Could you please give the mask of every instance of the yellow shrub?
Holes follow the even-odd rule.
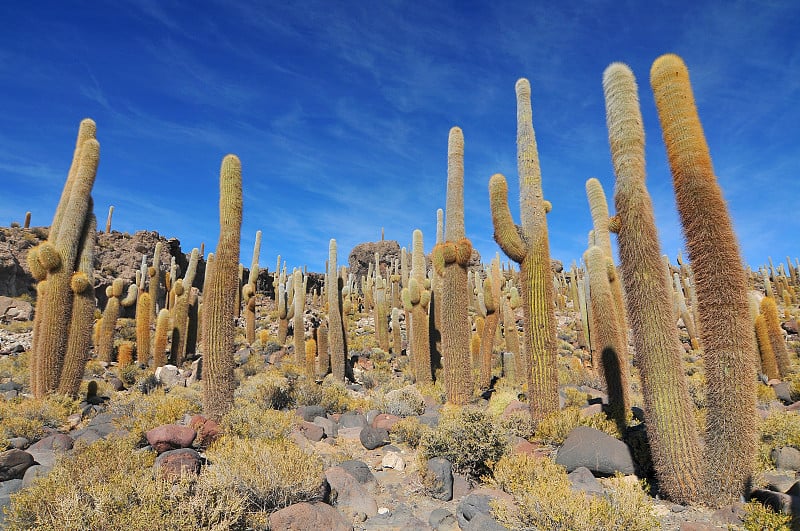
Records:
[[[112,412],[122,415],[115,421],[119,427],[129,431],[136,440],[142,440],[146,431],[165,424],[172,424],[180,420],[187,414],[195,414],[201,411],[200,403],[196,400],[181,396],[182,388],[176,387],[168,393],[162,389],[158,389],[146,395],[136,392],[118,395],[110,401],[110,408]]]
[[[221,424],[226,434],[233,435],[244,438],[258,438],[274,440],[287,437],[299,422],[299,418],[293,411],[280,411],[272,409],[266,409],[260,405],[255,403],[237,399],[233,409],[223,417]]]
[[[45,433],[45,428],[58,428],[65,424],[68,416],[78,411],[78,402],[66,396],[54,394],[41,399],[20,397],[6,401],[0,401],[0,436],[5,438],[18,437],[24,437],[31,441],[39,440]]]
[[[604,432],[617,438],[622,437],[615,423],[607,418],[604,412],[589,416],[582,416],[579,407],[569,407],[551,414],[543,419],[537,426],[535,437],[545,443],[556,445],[562,444],[571,431],[578,426],[589,426]]]
[[[789,515],[775,513],[771,508],[767,507],[756,501],[750,501],[745,506],[745,516],[743,522],[744,526],[747,531],[762,531],[766,530],[775,531],[790,531],[791,516]]]

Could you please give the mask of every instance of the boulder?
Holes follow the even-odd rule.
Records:
[[[333,420],[326,417],[315,417],[312,423],[322,428],[326,437],[331,438],[335,438],[338,434],[338,426],[337,422]]]
[[[599,430],[586,426],[578,426],[570,433],[557,454],[556,463],[565,467],[568,473],[580,467],[587,467],[594,475],[607,476],[613,475],[618,472],[626,475],[635,474],[635,468],[629,447],[623,442]]]
[[[296,430],[310,441],[317,442],[321,440],[325,434],[322,427],[314,423],[306,421],[301,421]]]
[[[34,311],[31,303],[24,300],[11,298],[4,296],[0,296],[0,322],[23,321],[28,321],[32,320]]]
[[[349,428],[364,427],[368,425],[366,417],[362,414],[357,412],[346,412],[340,416],[338,422],[340,427]]]
[[[171,479],[178,479],[184,475],[195,475],[199,474],[202,463],[202,459],[198,453],[193,449],[189,448],[178,448],[180,449],[169,450],[162,453],[156,458],[154,465],[154,469],[163,477]]]
[[[369,517],[376,516],[378,509],[376,500],[369,493],[356,479],[343,468],[339,466],[335,466],[325,470],[325,476],[331,489],[330,496],[331,504],[348,517],[351,518],[359,513],[364,513]]]
[[[0,482],[15,479],[20,479],[24,476],[25,470],[34,464],[34,458],[30,453],[17,449],[12,449],[0,453]]]
[[[324,503],[315,503],[301,502],[289,506],[272,513],[269,517],[269,528],[273,531],[321,530],[330,531],[351,531],[353,528],[336,509]]]
[[[426,463],[426,468],[425,475],[429,493],[433,498],[444,501],[449,501],[453,499],[453,488],[454,480],[452,468],[452,464],[446,459],[442,457],[430,458]]]
[[[348,460],[337,465],[342,468],[357,480],[360,484],[368,486],[374,486],[378,482],[367,464],[359,460]]]
[[[773,449],[770,455],[772,460],[775,464],[775,467],[779,470],[793,470],[795,471],[800,470],[800,450],[793,447],[781,447]]]
[[[459,531],[458,521],[451,511],[443,508],[439,508],[430,513],[428,521],[429,526],[436,531]]]
[[[160,426],[148,431],[145,435],[148,442],[158,454],[171,450],[190,447],[197,434],[195,430],[190,427],[174,424]]]
[[[74,441],[69,435],[61,433],[56,433],[42,439],[30,446],[29,450],[43,450],[66,451],[72,449]]]
[[[568,474],[568,478],[571,484],[571,489],[574,491],[582,491],[591,494],[603,494],[604,490],[602,485],[600,483],[594,476],[588,468],[584,467],[579,467]]]
[[[296,413],[306,421],[311,422],[317,417],[325,417],[326,413],[324,407],[317,405],[308,405],[306,406],[301,406],[297,408]]]
[[[492,489],[479,489],[463,498],[459,503],[456,510],[456,515],[458,523],[462,530],[479,531],[498,531],[508,529],[496,522],[491,515],[491,509],[490,500],[496,500],[507,504],[511,503],[511,496],[501,491]]]
[[[381,413],[376,416],[373,420],[371,424],[372,428],[381,428],[386,430],[390,430],[397,422],[401,420],[401,417],[385,413]]]
[[[382,446],[384,446],[390,442],[388,430],[381,428],[376,428],[368,426],[361,429],[359,438],[365,449],[372,450]]]

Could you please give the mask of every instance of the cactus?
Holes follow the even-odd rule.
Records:
[[[153,312],[152,316],[156,317],[160,300],[160,285],[162,274],[160,268],[160,258],[163,245],[161,241],[158,241],[155,246],[152,265],[148,270],[149,284],[149,291]]]
[[[156,326],[153,341],[153,367],[157,368],[166,365],[167,361],[166,353],[170,324],[170,313],[168,309],[161,309],[156,319]]]
[[[499,257],[492,260],[490,274],[484,282],[482,295],[486,316],[481,336],[480,369],[478,384],[479,390],[485,390],[490,387],[491,381],[492,358],[494,342],[502,311],[499,263]]]
[[[493,175],[489,181],[490,200],[495,240],[507,256],[520,265],[520,285],[523,299],[524,329],[528,371],[527,378],[531,417],[538,420],[559,409],[556,330],[553,286],[550,259],[546,215],[550,207],[543,197],[537,148],[533,126],[529,82],[521,78],[516,84],[517,102],[517,154],[519,178],[521,227],[514,224],[508,204],[508,193],[506,179],[500,174]]]
[[[106,290],[108,298],[102,317],[102,324],[99,329],[98,340],[96,347],[97,356],[100,361],[111,362],[113,357],[113,337],[120,312],[120,300],[124,287],[124,280],[118,277]]]
[[[150,329],[152,309],[152,301],[149,292],[142,292],[139,298],[137,305],[135,318],[136,322],[136,350],[138,363],[146,365],[149,361],[151,354],[151,338]]]
[[[31,217],[31,212],[27,211],[25,215],[23,228],[27,229],[30,227]]]
[[[614,63],[605,70],[603,78],[610,148],[616,177],[615,196],[616,216],[619,220],[618,243],[628,320],[632,326],[637,366],[640,372],[647,430],[654,468],[658,477],[660,491],[668,498],[678,502],[696,502],[700,495],[703,472],[700,444],[693,408],[684,376],[682,361],[683,351],[674,325],[670,284],[663,266],[651,200],[645,185],[644,131],[634,76],[626,65]]]
[[[316,359],[317,343],[313,338],[309,338],[304,342],[305,356],[305,373],[307,378],[312,379],[316,378]]]
[[[247,342],[251,344],[255,342],[255,318],[256,306],[255,301],[256,287],[259,271],[259,258],[262,236],[262,231],[258,230],[256,233],[253,254],[248,281],[242,289],[242,298],[244,302],[246,326],[245,329]]]
[[[226,155],[222,162],[220,172],[220,234],[211,278],[208,279],[204,305],[205,350],[203,368],[203,405],[205,413],[218,420],[233,407],[233,395],[235,386],[233,353],[234,343],[234,331],[235,301],[238,291],[237,278],[242,216],[242,181],[240,160],[234,155]]]
[[[400,309],[397,307],[393,307],[391,313],[392,352],[395,356],[399,356],[402,351],[402,340],[400,318]]]
[[[606,381],[610,416],[616,423],[622,434],[627,424],[627,415],[630,408],[628,376],[628,361],[625,348],[621,342],[623,336],[618,328],[620,320],[616,319],[616,302],[609,277],[614,274],[613,265],[608,263],[608,257],[600,246],[592,246],[586,252],[583,259],[587,266],[594,320],[594,336],[593,341],[600,354],[600,363],[601,373]]]
[[[90,214],[83,236],[78,269],[72,277],[70,284],[73,292],[73,300],[67,348],[59,381],[58,392],[64,394],[76,397],[83,377],[84,368],[90,352],[92,325],[96,303],[93,274],[94,250],[96,238],[96,217]]]
[[[133,359],[134,343],[130,341],[125,341],[119,344],[118,350],[118,354],[117,359],[118,363],[118,367],[122,368],[126,367],[132,363]]]
[[[428,306],[430,299],[430,291],[425,289],[424,284],[426,270],[423,243],[423,235],[421,230],[417,229],[412,232],[412,266],[408,287],[404,288],[402,294],[404,309],[410,313],[410,338],[415,379],[417,383],[430,383],[432,379]]]
[[[771,380],[780,378],[780,374],[774,351],[772,345],[766,321],[762,313],[756,316],[754,325],[757,342],[760,354],[762,372]]]
[[[113,205],[109,207],[109,208],[106,225],[105,228],[105,234],[110,234],[111,230],[112,217],[113,215],[114,207]]]
[[[178,279],[172,283],[171,296],[174,302],[170,309],[171,325],[171,342],[170,347],[172,363],[179,367],[183,364],[186,352],[187,333],[188,325],[189,303],[190,292],[184,286],[183,279]]]
[[[723,505],[737,500],[744,492],[752,475],[758,441],[756,406],[755,341],[747,303],[747,280],[732,223],[713,170],[709,151],[697,112],[686,66],[677,55],[667,54],[656,59],[651,68],[651,82],[675,189],[676,200],[694,276],[706,373],[708,404],[706,439],[706,457],[708,462],[707,493],[709,503]]]
[[[322,319],[316,330],[316,339],[318,355],[317,360],[317,377],[322,380],[330,371],[330,355],[328,349],[328,325],[327,320]]]
[[[448,141],[447,200],[445,239],[434,247],[431,257],[435,271],[441,278],[441,336],[446,394],[448,402],[458,405],[466,404],[472,397],[473,389],[469,353],[470,331],[468,310],[469,294],[467,290],[467,266],[471,257],[472,247],[470,240],[465,237],[464,220],[464,170],[463,166],[464,150],[463,134],[460,128],[454,126],[450,131]]]
[[[294,304],[293,317],[293,326],[294,332],[293,339],[295,363],[302,367],[304,361],[305,349],[304,343],[305,339],[304,313],[305,303],[305,286],[301,269],[295,269],[293,273],[293,288],[294,292],[293,299]]]
[[[74,293],[70,287],[71,279],[78,265],[77,260],[81,247],[80,242],[91,214],[91,191],[96,175],[99,158],[99,143],[93,138],[95,128],[92,120],[83,120],[79,132],[74,159],[51,228],[48,241],[42,244],[34,256],[41,266],[38,273],[46,272],[45,285],[39,291],[41,295],[37,300],[37,309],[34,325],[35,335],[31,373],[31,386],[35,396],[39,397],[58,388],[61,371],[66,353]]]
[[[340,281],[337,266],[337,244],[335,239],[331,239],[329,245],[329,254],[326,287],[329,308],[328,313],[328,345],[330,356],[331,371],[336,381],[343,381],[349,372],[347,366],[347,352],[342,315],[342,297]]]
[[[614,300],[613,313],[617,321],[616,328],[620,336],[617,345],[622,350],[618,353],[627,360],[628,356],[627,347],[627,325],[622,288],[614,265],[609,230],[609,212],[605,194],[600,181],[595,178],[591,178],[586,181],[586,190],[593,222],[595,240],[605,255],[609,266],[609,283]]]
[[[777,367],[780,377],[785,377],[791,372],[789,356],[783,336],[783,332],[781,328],[777,305],[773,297],[764,297],[760,303],[760,309],[763,316],[766,329],[774,357],[777,363]]]

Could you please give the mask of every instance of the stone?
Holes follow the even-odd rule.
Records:
[[[789,334],[798,335],[800,328],[796,319],[792,318],[791,320],[785,321],[781,323],[781,327]]]
[[[793,402],[791,394],[791,387],[789,382],[781,382],[770,384],[775,392],[776,396],[779,400],[785,404],[792,404]]]
[[[506,503],[510,503],[511,496],[501,491],[490,489],[481,489],[464,497],[459,503],[456,510],[456,516],[458,523],[462,530],[479,531],[494,531],[505,530],[506,528],[502,526],[491,517],[491,511],[490,500],[496,499]]]
[[[73,448],[74,440],[69,435],[61,433],[57,433],[42,439],[30,446],[29,450],[47,450],[66,451]]]
[[[388,429],[367,426],[361,430],[359,438],[365,449],[372,450],[390,443]]]
[[[382,468],[388,468],[393,469],[399,471],[403,471],[405,468],[405,463],[399,453],[393,452],[389,452],[382,458],[381,465]]]
[[[458,521],[451,511],[443,508],[433,510],[429,516],[428,523],[435,531],[459,531]]]
[[[187,386],[190,386],[195,383],[202,379],[202,357],[200,357],[193,361],[191,365],[190,371],[191,373],[189,377],[186,382]]]
[[[367,464],[359,460],[348,460],[337,465],[342,468],[357,480],[360,484],[369,486],[377,484],[377,481],[375,477]]]
[[[0,481],[7,481],[13,479],[21,479],[25,472],[25,470],[34,464],[34,458],[30,453],[17,449],[12,449],[0,453]]]
[[[453,499],[453,492],[454,478],[452,468],[452,464],[446,459],[442,457],[435,457],[430,459],[426,463],[426,484],[429,486],[428,491],[433,498],[444,501],[449,501]]]
[[[315,442],[320,441],[325,435],[324,431],[322,427],[312,422],[305,421],[301,421],[296,430],[310,441]]]
[[[355,412],[347,412],[342,414],[338,421],[339,427],[347,428],[364,427],[368,425],[366,418],[363,414]]]
[[[53,465],[39,464],[35,464],[26,470],[22,480],[22,488],[26,488],[30,486],[39,478],[45,477],[49,474],[53,467]]]
[[[7,440],[10,447],[15,449],[24,450],[29,444],[29,440],[24,437],[14,437]]]
[[[358,481],[343,468],[338,466],[334,466],[325,471],[325,476],[331,489],[330,496],[331,504],[350,518],[361,512],[370,517],[376,516],[378,507],[376,500],[369,493]]]
[[[324,407],[317,405],[309,405],[305,406],[301,406],[296,409],[296,413],[306,421],[311,422],[317,417],[323,417],[324,419],[326,413]]]
[[[156,458],[154,465],[154,469],[163,477],[171,479],[178,479],[185,475],[195,475],[199,474],[202,463],[202,459],[198,453],[193,449],[189,448],[180,448],[173,450],[169,450],[162,453]]]
[[[335,438],[338,434],[338,424],[334,420],[323,417],[315,417],[312,423],[322,428],[326,437],[331,438]]]
[[[108,381],[108,382],[114,390],[118,392],[126,390],[124,384],[119,378],[115,377],[111,377]]]
[[[751,494],[751,500],[755,500],[772,509],[776,512],[790,515],[796,518],[800,517],[800,497],[773,491],[762,489],[755,489]]]
[[[484,513],[478,513],[461,529],[464,531],[509,531],[509,529],[497,522],[490,514]]]
[[[800,494],[800,488],[795,492],[789,492],[796,485],[800,486],[798,483],[794,472],[784,471],[785,472],[775,471],[767,471],[761,473],[761,482],[766,485],[767,489],[796,495]]]
[[[148,431],[145,435],[148,442],[158,454],[171,450],[190,447],[197,434],[195,430],[187,426],[183,426],[174,424],[160,426]]]
[[[380,413],[380,411],[376,410],[373,409],[366,412],[365,417],[367,421],[368,425],[372,425],[372,424],[374,420]]]
[[[315,503],[301,502],[289,506],[272,513],[269,517],[269,528],[273,531],[296,531],[300,530],[339,531],[351,531],[353,526],[346,522],[342,514],[331,506],[321,502]]]
[[[744,504],[736,502],[730,505],[722,507],[712,513],[712,519],[722,524],[729,525],[741,525],[745,515]]]
[[[579,467],[568,474],[568,478],[571,484],[571,489],[574,491],[582,491],[591,494],[603,494],[604,490],[602,486],[589,469],[585,467]]]
[[[381,413],[375,417],[371,424],[371,427],[381,429],[390,430],[397,422],[401,420],[400,416],[390,415],[392,414]]]
[[[155,375],[156,380],[163,386],[168,389],[175,386],[185,386],[186,384],[185,378],[182,377],[179,370],[176,366],[167,364],[161,367],[156,368]]]
[[[624,443],[605,433],[587,426],[578,426],[570,433],[557,453],[556,463],[564,466],[569,473],[582,466],[588,468],[594,475],[609,476],[618,472],[626,475],[635,474],[635,468],[629,447]]]
[[[417,417],[420,423],[429,427],[434,428],[438,427],[440,416],[438,412],[426,412],[426,413]]]
[[[773,449],[770,455],[772,460],[775,464],[775,467],[779,470],[793,470],[795,471],[800,470],[800,450],[793,447],[781,447]]]
[[[3,382],[5,383],[0,384],[0,391],[4,392],[7,391],[21,391],[23,388],[22,384],[13,381]]]
[[[218,423],[212,419],[208,419],[202,415],[194,415],[189,419],[188,426],[197,432],[197,436],[194,444],[205,448],[219,438],[222,434],[222,429]]]
[[[0,321],[4,322],[17,321],[29,321],[33,319],[34,311],[33,307],[30,302],[24,300],[11,298],[4,296],[0,296]]]
[[[396,531],[419,530],[426,529],[427,525],[421,520],[415,516],[410,508],[404,504],[399,504],[392,510],[386,507],[379,508],[377,516],[366,521],[363,527],[364,531]]]

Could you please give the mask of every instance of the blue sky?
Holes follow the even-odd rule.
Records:
[[[0,224],[7,225],[33,211],[33,225],[49,225],[70,163],[78,122],[87,115],[97,122],[102,157],[93,196],[101,227],[109,205],[115,205],[114,228],[121,231],[152,230],[180,239],[185,252],[203,242],[212,251],[218,238],[218,170],[225,153],[237,153],[243,164],[244,208],[241,262],[250,264],[255,231],[264,231],[260,265],[273,269],[277,253],[292,265],[322,272],[330,238],[338,239],[340,264],[356,243],[380,239],[380,232],[410,248],[412,230],[423,229],[426,253],[434,244],[436,209],[445,205],[447,136],[450,126],[459,125],[465,133],[465,220],[467,235],[488,263],[498,249],[492,238],[487,183],[492,173],[501,172],[509,179],[510,203],[518,221],[514,81],[529,77],[545,194],[554,206],[548,217],[551,255],[567,264],[582,256],[591,222],[583,184],[592,175],[600,179],[613,206],[613,177],[608,146],[601,79],[604,68],[615,60],[629,64],[638,78],[647,138],[648,186],[654,202],[663,251],[673,257],[683,246],[670,177],[649,82],[650,64],[661,53],[677,52],[687,63],[716,171],[733,218],[745,261],[752,266],[800,254],[800,4],[793,1],[402,2],[93,0],[69,2],[4,2],[0,12],[5,25],[0,37],[0,91],[5,109],[0,115]]]

